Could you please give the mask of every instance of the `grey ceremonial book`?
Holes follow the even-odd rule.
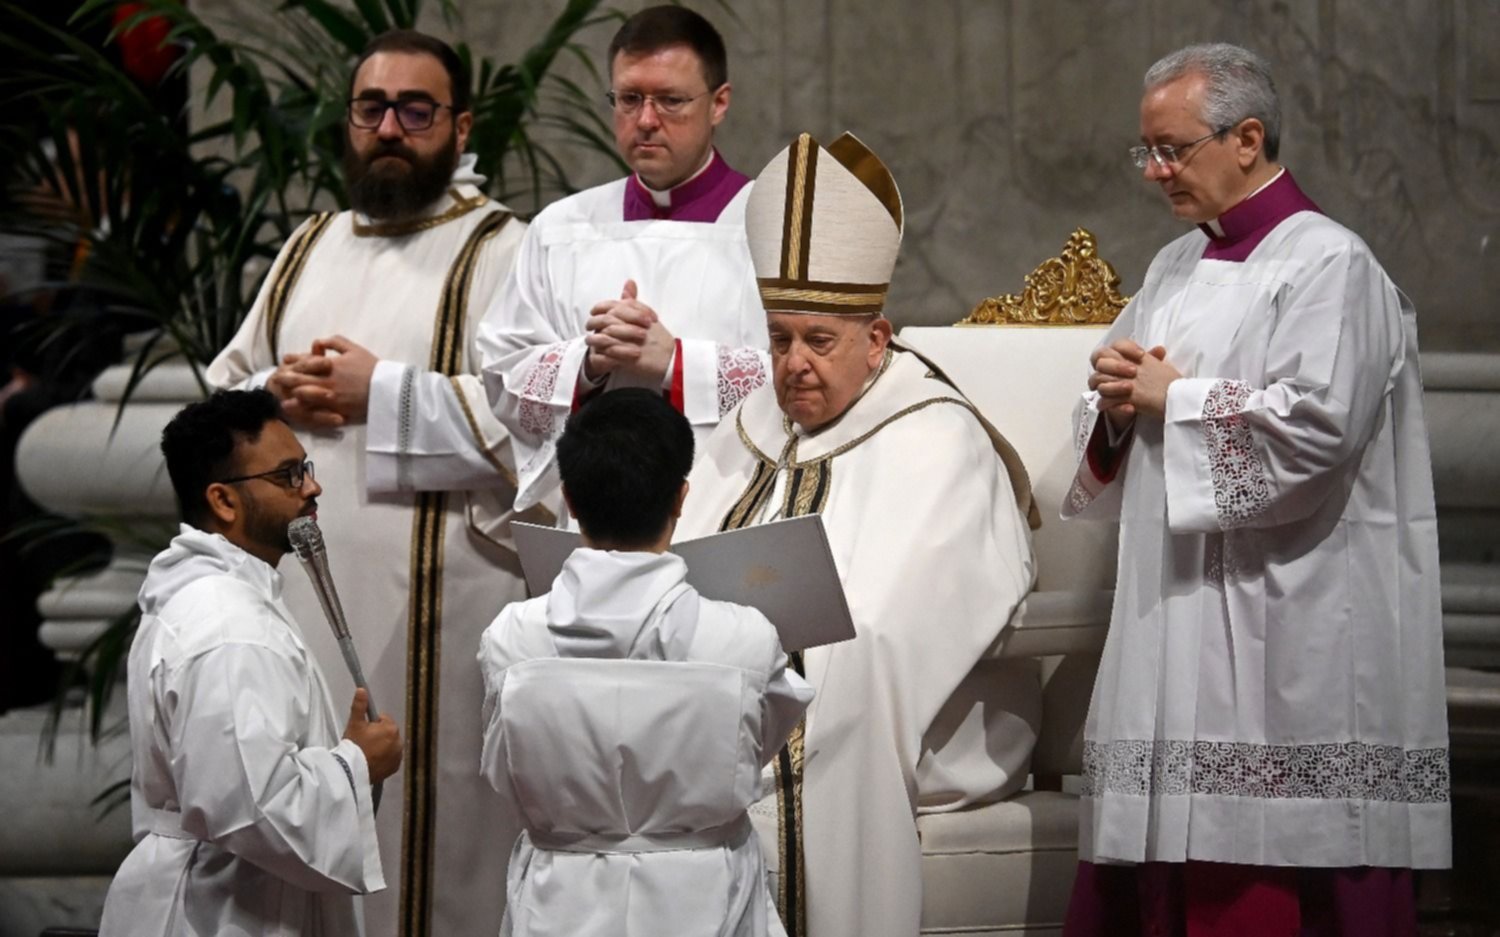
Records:
[[[856,635],[852,619],[820,516],[810,515],[720,533],[671,545],[671,550],[687,562],[689,583],[705,598],[751,606],[762,612],[776,627],[787,652],[848,640]],[[529,591],[534,596],[549,592],[565,560],[582,542],[577,532],[517,522],[511,525]]]

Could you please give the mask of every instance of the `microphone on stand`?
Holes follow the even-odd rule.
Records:
[[[329,567],[326,547],[321,531],[313,517],[305,516],[294,519],[288,526],[288,538],[311,581],[327,620],[333,631],[349,672],[356,687],[367,691],[367,717],[370,722],[378,721],[379,715],[373,694],[365,679]],[[372,807],[378,809],[383,782],[377,782],[372,789]]]

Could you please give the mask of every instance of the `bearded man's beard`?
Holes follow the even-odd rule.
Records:
[[[445,145],[430,157],[424,158],[400,141],[378,141],[368,155],[360,155],[352,145],[346,145],[343,162],[351,206],[372,220],[399,221],[415,217],[439,198],[448,189],[457,161],[457,133],[450,133]]]
[[[247,541],[260,547],[283,554],[294,552],[288,532],[289,519],[267,510],[253,497],[246,497],[244,501],[244,518],[243,535]]]

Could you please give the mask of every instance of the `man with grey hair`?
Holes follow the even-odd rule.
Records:
[[[1413,308],[1358,237],[1320,212],[1279,163],[1279,106],[1267,63],[1244,49],[1216,43],[1186,48],[1161,60],[1147,72],[1134,163],[1163,190],[1175,216],[1198,225],[1158,253],[1139,292],[1095,351],[1078,421],[1079,467],[1063,515],[1120,520],[1119,571],[1113,616],[1085,730],[1081,861],[1065,934],[1416,934],[1411,869],[1450,866],[1449,780],[1435,518]]]
[[[1035,580],[1029,528],[1040,522],[1024,468],[1012,447],[933,364],[895,341],[884,308],[906,218],[896,181],[874,152],[849,133],[825,147],[804,133],[763,168],[746,203],[745,230],[770,339],[772,377],[721,421],[694,466],[677,536],[684,539],[811,514],[820,515],[855,625],[854,639],[789,655],[818,696],[763,778],[762,800],[749,809],[776,877],[776,901],[789,937],[914,937],[921,927],[925,900],[917,814],[949,812],[1001,799],[1024,786],[1042,707],[1036,661],[988,661],[988,650],[1008,627]]]

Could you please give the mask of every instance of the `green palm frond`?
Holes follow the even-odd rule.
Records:
[[[115,320],[146,334],[136,345],[121,410],[154,367],[176,357],[201,370],[237,332],[279,247],[312,211],[348,204],[341,169],[348,70],[363,47],[383,29],[412,27],[433,7],[456,35],[464,31],[455,0],[287,0],[273,9],[244,4],[231,25],[219,25],[179,0],[144,0],[131,15],[114,22],[117,0],[83,0],[65,27],[50,26],[10,0],[0,0],[1,94],[11,108],[32,115],[32,126],[0,127],[0,163],[10,168],[0,190],[0,229],[40,237],[76,259],[61,285],[87,290]],[[516,63],[501,63],[458,45],[476,80],[470,144],[491,194],[538,208],[549,196],[577,189],[562,148],[582,148],[620,164],[597,95],[555,73],[559,63],[578,64],[598,88],[605,83],[578,36],[622,16],[596,0],[570,0]],[[195,109],[138,85],[90,36],[118,37],[154,18],[167,26],[167,43],[179,53],[165,80],[184,84],[190,72],[200,83]],[[82,655],[63,690],[86,683],[85,717],[92,739],[111,730],[103,721],[139,616],[122,615]],[[59,314],[37,322],[32,340],[65,349],[98,321]],[[50,752],[68,694],[60,691],[43,747]],[[101,795],[102,806],[117,802],[118,790]]]

